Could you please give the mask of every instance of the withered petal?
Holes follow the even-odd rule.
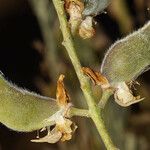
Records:
[[[59,131],[54,131],[56,132],[51,132],[51,133],[46,135],[46,136],[42,138],[36,139],[31,140],[31,142],[43,143],[44,142],[50,143],[54,143],[58,142],[61,138],[62,137],[62,133]]]

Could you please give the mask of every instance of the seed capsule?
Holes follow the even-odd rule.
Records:
[[[101,67],[101,73],[106,77],[109,82],[111,87],[115,88],[115,95],[114,93],[115,100],[119,105],[124,106],[128,106],[132,104],[136,103],[144,99],[140,99],[139,95],[135,97],[127,84],[128,83],[135,80],[136,78],[144,72],[150,69],[150,20],[146,25],[137,31],[128,36],[123,39],[118,41],[112,46],[110,48],[106,54]]]
[[[35,130],[37,130],[46,126],[54,123],[55,122],[48,123],[50,124],[46,124],[42,121],[44,120],[55,114],[56,112],[60,110],[60,108],[57,104],[55,99],[50,98],[42,96],[39,95],[20,88],[6,81],[2,75],[0,75],[0,122],[5,125],[9,128],[13,130],[19,131],[28,132]]]
[[[101,67],[101,72],[108,80],[111,84],[114,84],[120,82],[129,82],[136,79],[138,76],[150,68],[150,20],[146,25],[137,31],[122,39],[118,41],[113,45],[110,48],[106,54]]]

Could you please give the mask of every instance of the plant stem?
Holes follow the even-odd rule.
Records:
[[[85,109],[81,109],[72,107],[67,114],[67,117],[72,118],[70,117],[77,116],[86,117],[90,117],[89,112],[89,111]]]
[[[102,97],[99,103],[100,104],[98,104],[101,109],[105,109],[104,108],[110,97],[113,93],[112,89],[107,89],[103,91]]]
[[[81,71],[81,65],[79,60],[76,54],[76,51],[71,33],[69,28],[68,25],[64,8],[64,4],[63,1],[59,0],[53,0],[53,3],[57,12],[60,24],[60,26],[63,36],[64,39],[63,44],[65,47],[68,53],[73,65],[79,80],[81,85],[81,88],[86,99],[89,109],[89,113],[98,130],[99,134],[100,134],[103,141],[105,145],[108,150],[116,150],[116,148],[113,143],[105,127],[104,122],[101,116],[101,111],[97,106],[95,101],[93,97],[92,91],[88,80]]]

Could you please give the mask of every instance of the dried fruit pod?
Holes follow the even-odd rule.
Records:
[[[111,85],[121,82],[129,82],[135,79],[141,74],[147,70],[149,69],[150,63],[150,20],[149,22],[137,31],[134,32],[128,36],[118,41],[113,45],[110,48],[107,52],[103,61],[101,68],[101,73],[107,78]]]
[[[109,4],[110,0],[84,0],[85,6],[85,8],[82,14],[85,16],[95,16],[104,10]]]

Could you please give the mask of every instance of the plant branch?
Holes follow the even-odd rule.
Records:
[[[76,54],[76,51],[71,33],[69,28],[68,25],[64,8],[64,4],[63,1],[59,0],[53,0],[53,3],[57,12],[60,23],[60,26],[63,36],[64,39],[63,44],[65,47],[67,51],[73,65],[79,80],[81,85],[81,88],[86,99],[87,103],[89,107],[89,114],[94,122],[101,137],[105,145],[108,150],[115,150],[116,148],[113,143],[105,127],[104,122],[101,116],[101,111],[96,104],[95,100],[94,100],[91,88],[88,80],[81,71],[81,65],[79,60]]]
[[[71,117],[75,116],[88,117],[89,119],[90,116],[89,111],[85,109],[81,109],[72,107],[68,112],[67,115],[67,117],[71,118]]]
[[[98,105],[99,105],[100,108],[104,109],[104,108],[110,97],[113,93],[112,89],[107,89],[103,91],[102,97]]]

